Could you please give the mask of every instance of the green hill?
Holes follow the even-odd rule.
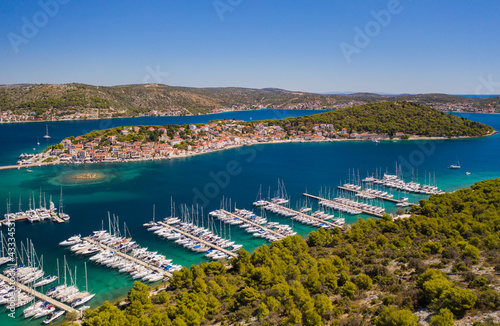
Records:
[[[270,123],[280,125],[286,129],[292,129],[302,124],[308,125],[315,124],[331,124],[337,129],[346,128],[348,133],[355,132],[366,132],[393,135],[399,132],[410,135],[449,137],[464,136],[479,136],[491,133],[493,129],[486,125],[439,111],[430,107],[408,102],[383,102],[363,105],[308,116],[289,118],[271,121]]]
[[[74,113],[94,113],[98,112],[99,116],[133,116],[153,110],[175,111],[176,114],[191,114],[208,113],[215,109],[228,108],[247,109],[268,108],[307,109],[333,109],[367,103],[400,100],[438,107],[443,110],[463,110],[467,111],[484,110],[496,110],[500,113],[500,98],[477,99],[438,94],[403,95],[394,97],[367,93],[359,93],[347,95],[329,95],[295,91],[288,91],[274,88],[256,89],[231,87],[223,88],[200,88],[178,87],[156,84],[142,84],[104,87],[74,83],[76,84],[65,84],[0,85],[0,111],[12,110],[17,114],[35,112],[41,119],[43,112],[56,111],[55,116]]]

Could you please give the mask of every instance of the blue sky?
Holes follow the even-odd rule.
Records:
[[[96,85],[113,85],[158,82],[170,85],[200,87],[235,86],[257,88],[272,87],[313,92],[356,91],[398,93],[422,93],[439,92],[453,94],[500,93],[500,45],[498,41],[500,1],[428,0],[360,0],[356,1],[318,0],[153,0],[147,1],[117,0],[2,0],[0,6],[0,83],[61,83],[78,82]]]

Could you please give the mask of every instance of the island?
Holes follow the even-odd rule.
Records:
[[[492,135],[495,131],[489,126],[463,118],[448,114],[426,106],[407,102],[382,102],[342,109],[308,116],[252,122],[229,120],[212,121],[205,124],[120,127],[96,131],[83,135],[65,138],[60,144],[50,146],[44,152],[18,162],[19,167],[41,162],[45,164],[74,163],[124,162],[169,159],[197,155],[230,148],[260,144],[295,142],[369,141],[401,140],[478,137]]]
[[[95,180],[103,178],[104,177],[100,174],[96,173],[80,173],[82,174],[78,174],[71,177],[71,179],[78,180]]]

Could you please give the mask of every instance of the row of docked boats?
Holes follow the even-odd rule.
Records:
[[[30,194],[29,203],[29,208],[27,211],[22,210],[21,198],[20,197],[18,211],[15,213],[11,212],[11,208],[10,199],[7,203],[7,212],[4,216],[3,225],[8,226],[13,222],[16,221],[26,220],[31,223],[49,220],[53,222],[67,222],[71,217],[63,211],[63,207],[62,188],[61,191],[59,207],[59,212],[52,200],[50,197],[48,207],[44,196],[42,204],[42,195],[40,191],[39,207],[37,209],[33,192],[33,200]]]
[[[181,265],[173,265],[171,259],[166,259],[166,257],[155,252],[148,251],[147,248],[142,248],[130,238],[123,237],[102,230],[94,231],[88,238],[89,240],[82,239],[80,235],[76,235],[59,243],[60,245],[69,247],[71,251],[78,255],[89,256],[89,260],[106,267],[116,269],[121,273],[127,273],[134,279],[140,279],[146,282],[156,282],[164,279],[164,273],[159,272],[158,269],[164,270],[170,272],[181,269]],[[151,267],[146,267],[144,263]]]
[[[419,194],[431,195],[436,194],[441,194],[445,191],[440,190],[435,186],[424,184],[423,185],[416,182],[411,182],[407,183],[396,175],[393,175],[384,173],[383,177],[380,179],[378,179],[373,176],[368,177],[362,180],[365,183],[370,183],[384,186],[384,187],[396,189],[402,191]]]
[[[177,244],[181,245],[187,249],[196,252],[205,253],[206,257],[214,260],[225,259],[229,258],[228,254],[220,250],[214,248],[218,247],[233,252],[239,250],[242,246],[234,243],[235,242],[220,236],[207,228],[198,226],[191,222],[183,222],[178,218],[165,218],[163,223],[158,223],[153,221],[144,224],[148,231],[153,232],[158,236],[168,240],[174,241]],[[207,245],[212,244],[213,246]]]
[[[349,214],[353,215],[357,215],[366,212],[378,215],[384,214],[385,210],[383,207],[374,206],[367,203],[361,202],[346,198],[338,197],[331,200],[324,199],[319,202],[320,205]]]
[[[19,308],[24,306],[28,304],[35,299],[33,297],[12,286],[3,280],[0,280],[0,305],[9,305],[9,307]]]
[[[324,223],[333,218],[333,216],[325,213],[319,212],[312,213],[311,215],[307,215],[306,212],[310,212],[312,209],[306,210],[302,207],[302,212],[297,213],[290,209],[288,209],[276,204],[270,203],[262,208],[272,212],[275,214],[290,218],[303,224],[310,225],[316,227],[322,227],[326,229],[334,227],[333,223]],[[338,220],[336,224],[341,225],[341,220]]]
[[[268,222],[267,218],[259,216],[248,210],[244,209],[236,209],[231,213],[221,209],[210,212],[209,215],[217,218],[225,223],[228,223],[232,225],[239,225],[239,227],[245,229],[246,232],[252,234],[253,236],[263,238],[271,242],[281,240],[287,236],[291,236],[296,234],[290,226],[277,223],[278,222]]]

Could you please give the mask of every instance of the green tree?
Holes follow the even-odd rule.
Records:
[[[453,326],[455,325],[453,321],[453,315],[451,311],[448,309],[444,308],[440,310],[439,314],[435,315],[430,318],[430,326]]]
[[[418,316],[413,315],[411,311],[406,309],[398,310],[392,307],[388,307],[382,312],[376,322],[376,326],[418,326]]]
[[[373,282],[371,278],[368,275],[364,274],[359,274],[356,278],[356,284],[358,287],[359,288],[363,290],[369,290],[372,288]]]
[[[473,308],[477,300],[477,296],[471,290],[458,288],[459,287],[454,286],[445,291],[442,295],[440,299],[442,302],[442,307],[447,308],[456,316],[463,316],[469,309]]]
[[[325,294],[320,294],[316,296],[315,301],[315,308],[317,312],[321,315],[322,315],[333,310],[333,306],[331,301],[329,297]]]
[[[353,282],[349,281],[348,281],[342,286],[341,291],[341,295],[344,297],[351,299],[353,299],[355,295],[356,291],[356,286]]]

